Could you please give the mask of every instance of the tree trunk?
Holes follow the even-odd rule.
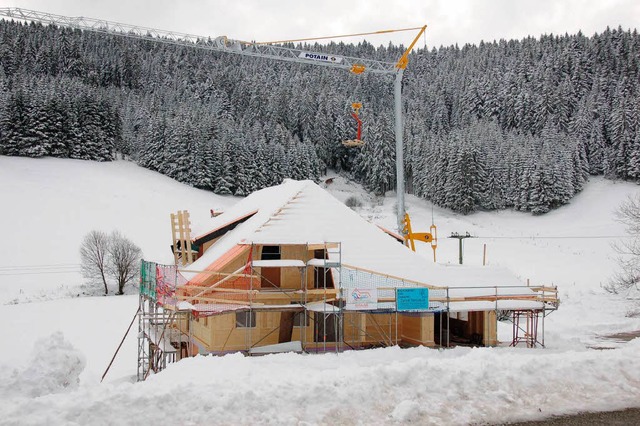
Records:
[[[118,291],[117,295],[123,295],[124,293],[125,280],[123,277],[119,277],[118,282]]]
[[[108,295],[108,288],[105,276],[103,271],[101,271],[101,276],[104,286],[105,291],[105,295]]]

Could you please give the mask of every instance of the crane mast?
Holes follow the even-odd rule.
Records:
[[[408,55],[427,26],[422,27],[418,35],[397,63],[391,63],[367,59],[313,52],[269,44],[242,41],[230,39],[225,36],[213,38],[194,35],[83,17],[71,17],[26,9],[9,7],[0,9],[0,16],[26,21],[118,36],[153,42],[158,42],[207,50],[313,65],[317,65],[347,70],[358,74],[365,72],[380,74],[395,74],[394,97],[396,152],[397,208],[397,230],[403,234],[405,209],[404,196],[404,173],[403,160],[401,82],[403,73],[408,61]]]

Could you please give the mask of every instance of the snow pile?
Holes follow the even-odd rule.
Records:
[[[26,368],[14,370],[7,378],[0,380],[0,398],[7,399],[16,396],[39,397],[45,395],[71,391],[78,387],[80,374],[84,369],[86,364],[85,357],[66,340],[61,332],[57,332],[47,337],[37,340],[30,360]]]
[[[151,379],[147,386],[161,385],[167,389],[181,389],[185,386],[194,390],[179,397],[177,406],[192,404],[199,399],[198,393],[203,392],[216,402],[215,406],[191,419],[197,423],[209,419],[223,423],[230,420],[229,413],[233,413],[233,420],[243,424],[272,421],[279,423],[375,423],[401,421],[415,421],[421,424],[466,424],[472,422],[510,421],[537,418],[542,415],[574,413],[583,410],[607,410],[635,405],[640,397],[640,362],[636,356],[640,347],[640,339],[636,340],[623,349],[615,351],[572,351],[568,353],[545,350],[533,351],[522,349],[460,348],[444,351],[421,348],[403,350],[396,348],[315,356],[285,354],[253,359],[234,356],[217,359],[196,358],[182,365],[178,364]]]
[[[101,297],[80,297],[22,304],[0,306],[0,324],[2,324],[3,342],[10,342],[10,350],[4,350],[0,358],[0,364],[6,364],[13,368],[27,368],[27,363],[31,356],[32,348],[40,348],[39,339],[48,339],[50,335],[63,331],[65,340],[86,356],[86,367],[80,377],[81,383],[98,383],[138,308],[138,296]],[[135,376],[136,366],[137,342],[136,338],[137,322],[112,366],[107,380],[112,380]]]
[[[609,351],[586,350],[567,352],[548,350],[461,348],[443,351],[424,348],[403,349],[395,348],[321,355],[282,354],[251,358],[236,354],[223,357],[197,357],[170,365],[168,369],[142,383],[88,385],[73,392],[32,399],[6,396],[0,408],[0,417],[9,423],[40,423],[45,408],[57,408],[47,413],[47,423],[88,423],[135,424],[160,422],[166,424],[390,424],[409,422],[444,425],[528,420],[550,415],[570,414],[586,410],[612,410],[635,406],[640,398],[640,338],[621,349]]]

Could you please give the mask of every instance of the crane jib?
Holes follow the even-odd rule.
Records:
[[[302,52],[299,54],[299,58],[312,60],[324,62],[335,63],[342,63],[343,58],[338,56],[325,54],[321,54],[309,52]]]

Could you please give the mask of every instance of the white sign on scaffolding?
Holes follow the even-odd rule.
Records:
[[[302,52],[299,54],[299,58],[311,60],[316,61],[332,63],[341,63],[344,58],[337,56],[329,54],[316,53],[310,52]]]
[[[376,310],[378,306],[378,296],[377,289],[373,288],[354,288],[346,290],[346,310]]]

